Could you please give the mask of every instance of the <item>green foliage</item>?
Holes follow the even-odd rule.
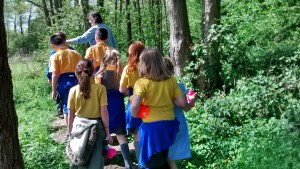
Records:
[[[44,75],[44,67],[43,62],[38,62],[29,58],[14,58],[10,60],[10,66],[12,70],[14,89],[14,100],[16,107],[19,123],[19,137],[23,156],[25,164],[25,168],[31,168],[40,169],[44,168],[61,169],[68,167],[68,162],[64,154],[65,146],[54,142],[51,138],[51,129],[49,125],[55,117],[54,109],[55,105],[53,100],[50,99],[51,86],[48,84]]]
[[[193,158],[188,160],[182,161],[179,165],[183,168],[214,168],[298,168],[300,164],[300,160],[297,154],[300,150],[299,128],[300,120],[299,82],[295,79],[299,79],[299,66],[286,68],[285,73],[278,76],[266,76],[261,73],[253,78],[244,78],[238,81],[236,87],[227,94],[222,92],[215,93],[213,97],[200,104],[196,104],[196,108],[191,112],[186,115],[190,126],[190,134],[193,153]],[[185,165],[189,162],[189,166]]]

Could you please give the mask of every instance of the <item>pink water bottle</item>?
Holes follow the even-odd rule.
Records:
[[[187,102],[190,103],[191,99],[190,97],[194,94],[196,93],[192,90],[194,89],[189,89],[188,93],[187,94]],[[194,104],[193,106],[195,106]]]

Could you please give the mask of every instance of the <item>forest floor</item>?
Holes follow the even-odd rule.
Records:
[[[53,131],[55,131],[55,132],[51,134],[53,140],[58,143],[61,144],[66,144],[67,137],[67,131],[64,119],[61,117],[56,117],[52,124]],[[122,156],[121,154],[120,147],[117,142],[117,140],[115,136],[113,136],[114,142],[114,143],[111,147],[115,149],[116,149],[117,153],[116,156],[111,159],[106,158],[105,161],[105,165],[104,169],[125,169],[124,165],[123,164]],[[134,151],[134,146],[132,142],[130,143],[129,144],[129,149],[132,151]],[[134,165],[137,169],[137,165],[134,164]]]

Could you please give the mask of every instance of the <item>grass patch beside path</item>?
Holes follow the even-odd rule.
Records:
[[[14,92],[14,98],[19,124],[19,138],[25,164],[25,168],[32,169],[63,169],[68,168],[68,162],[65,156],[65,145],[59,144],[55,142],[51,139],[51,131],[50,124],[53,120],[56,114],[54,101],[50,99],[51,88],[45,77],[45,68],[46,64],[42,62],[34,61],[34,59],[27,58],[23,59],[17,58],[12,58],[10,61],[10,67],[12,71]]]

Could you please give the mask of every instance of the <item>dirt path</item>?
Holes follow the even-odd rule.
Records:
[[[52,129],[53,128],[55,132],[51,134],[52,139],[56,142],[61,144],[65,144],[66,142],[67,136],[67,132],[64,119],[60,118],[62,117],[58,117],[53,121],[52,125]],[[121,154],[120,147],[119,145],[113,145],[115,146],[111,146],[117,151],[117,155],[111,159],[106,159],[105,164],[107,165],[103,168],[106,169],[125,169],[125,167],[122,167],[120,163],[123,163]],[[134,148],[133,143],[129,143],[129,149],[134,152]],[[114,138],[114,142],[117,142],[116,137],[112,137]]]

